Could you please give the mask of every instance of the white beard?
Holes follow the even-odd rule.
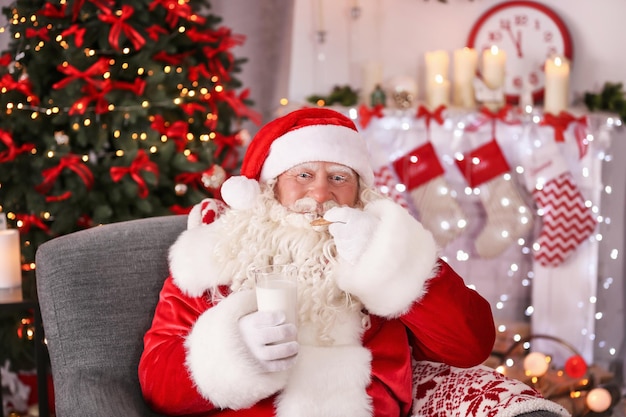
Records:
[[[249,267],[291,263],[298,267],[298,316],[299,338],[301,342],[319,345],[335,345],[347,342],[353,343],[367,324],[366,316],[361,313],[362,304],[337,287],[334,272],[336,268],[336,251],[333,239],[325,227],[316,227],[309,225],[313,217],[309,214],[295,213],[279,204],[275,199],[272,192],[270,188],[260,196],[256,205],[250,210],[230,210],[220,217],[225,234],[215,248],[215,256],[221,259],[224,272],[233,278],[231,285],[231,291],[253,288],[255,283],[248,273]],[[346,326],[353,330],[346,333]]]

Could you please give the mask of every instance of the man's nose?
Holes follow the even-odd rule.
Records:
[[[314,199],[319,203],[323,203],[332,199],[332,196],[330,188],[326,178],[316,178],[309,189],[308,196]]]

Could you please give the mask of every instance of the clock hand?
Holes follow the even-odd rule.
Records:
[[[517,36],[514,36],[513,32],[510,25],[507,25],[506,28],[507,32],[516,48],[518,58],[523,58],[523,54],[521,46],[522,37],[522,33],[518,29],[517,34]]]

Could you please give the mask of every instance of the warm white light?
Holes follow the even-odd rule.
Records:
[[[604,388],[595,388],[590,390],[586,398],[586,403],[591,411],[600,413],[606,411],[611,406],[612,398],[610,392]]]
[[[547,372],[549,366],[550,358],[544,354],[539,352],[530,352],[524,359],[523,363],[526,375],[535,377],[539,377],[543,375]]]

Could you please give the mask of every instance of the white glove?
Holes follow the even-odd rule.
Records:
[[[286,314],[281,311],[256,311],[240,318],[238,323],[241,336],[251,353],[259,362],[263,369],[269,372],[277,372],[291,368],[295,362],[299,346],[296,340],[297,330],[294,324],[286,322]]]
[[[337,249],[339,255],[353,265],[364,251],[380,221],[379,219],[363,210],[347,207],[334,207],[325,212],[324,219],[334,223],[329,226],[329,232],[334,238]]]

